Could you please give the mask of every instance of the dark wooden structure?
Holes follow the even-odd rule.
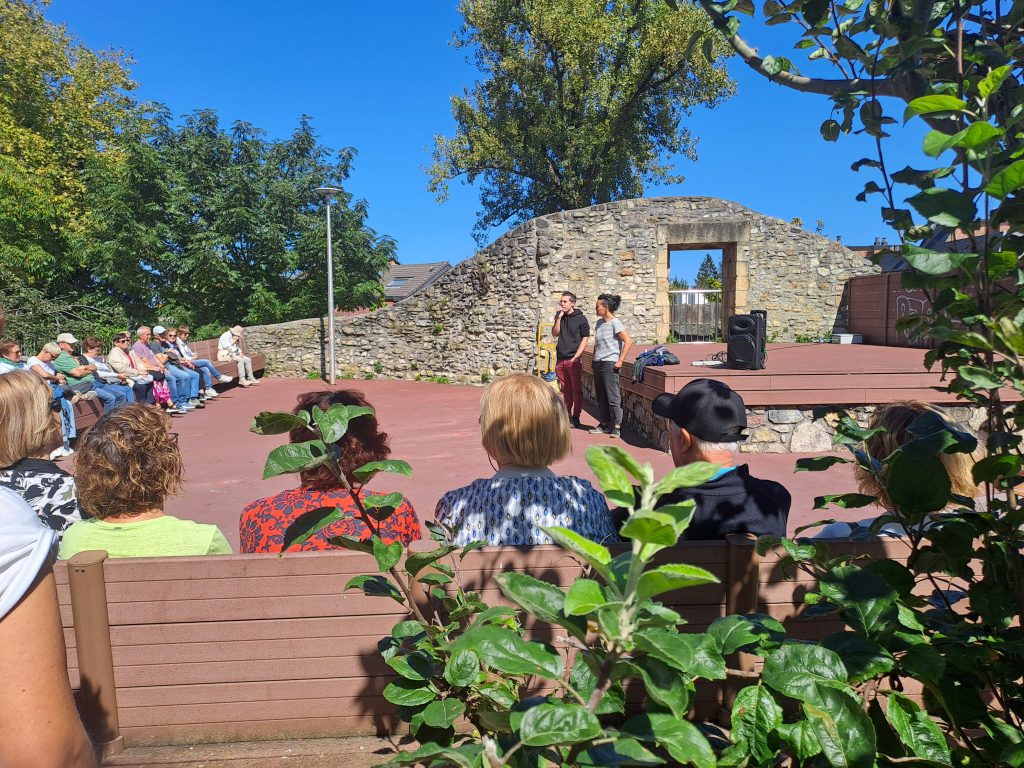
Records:
[[[926,348],[932,346],[931,339],[913,337],[905,331],[897,330],[897,322],[902,319],[927,312],[931,305],[922,290],[902,288],[902,272],[890,272],[881,274],[855,277],[848,280],[849,298],[849,311],[847,324],[851,333],[862,334],[864,344]]]

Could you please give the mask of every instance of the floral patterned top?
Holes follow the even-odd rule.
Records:
[[[34,510],[45,525],[61,534],[67,527],[83,518],[79,506],[73,477],[53,462],[45,459],[26,458],[5,469],[0,470],[0,486],[5,486],[20,495]]]
[[[551,544],[551,540],[539,527],[559,526],[568,528],[594,541],[608,543],[620,541],[603,496],[586,480],[573,476],[560,477],[547,469],[533,469],[517,467],[504,467],[491,478],[477,480],[469,485],[446,493],[437,504],[435,515],[437,520],[453,529],[453,543],[463,545],[480,539],[496,546],[536,545]]]
[[[292,551],[317,551],[339,549],[328,541],[331,537],[343,535],[365,538],[370,537],[370,531],[359,517],[355,502],[345,489],[314,490],[300,486],[271,497],[258,500],[247,506],[242,513],[239,525],[241,553],[281,552],[285,531],[302,514],[322,507],[337,506],[347,513],[345,517],[319,531]],[[379,534],[385,543],[398,541],[406,545],[422,537],[420,523],[410,502],[405,498],[392,515],[380,522]],[[370,495],[383,495],[383,492],[363,491],[361,498]]]

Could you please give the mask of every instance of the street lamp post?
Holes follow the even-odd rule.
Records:
[[[336,376],[335,349],[334,298],[331,211],[331,199],[343,191],[340,188],[325,186],[313,190],[323,197],[326,203],[327,211],[327,291],[328,301],[327,305],[328,321],[329,357],[328,378],[331,385],[335,384]]]

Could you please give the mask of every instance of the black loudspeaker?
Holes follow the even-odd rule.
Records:
[[[755,310],[747,315],[733,315],[728,318],[727,327],[727,367],[735,369],[758,370],[765,368],[766,356],[766,326],[767,312],[763,310]]]

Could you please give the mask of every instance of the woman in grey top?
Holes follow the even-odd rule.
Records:
[[[632,346],[632,341],[622,322],[614,314],[621,304],[621,297],[617,295],[601,294],[597,299],[595,309],[598,319],[595,328],[595,346],[593,362],[595,393],[598,404],[600,423],[589,432],[593,434],[607,433],[611,437],[619,437],[622,418],[620,383],[620,369]]]

